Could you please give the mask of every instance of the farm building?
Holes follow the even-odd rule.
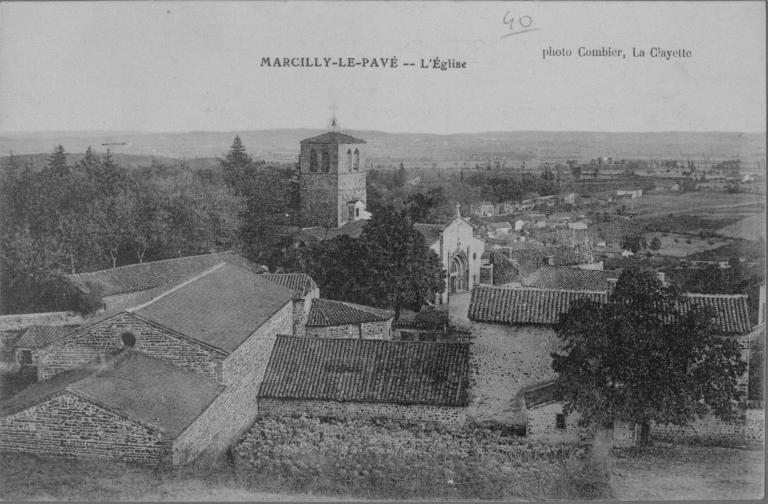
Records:
[[[69,275],[65,276],[72,284],[86,292],[94,292],[102,297],[104,309],[109,310],[138,297],[142,293],[154,288],[165,285],[204,271],[222,262],[226,262],[255,273],[263,273],[266,268],[255,264],[232,252],[219,253],[185,257],[124,266],[111,269],[87,273]]]
[[[313,300],[320,297],[320,291],[313,279],[308,275],[304,273],[278,274],[270,274],[264,273],[262,277],[275,283],[293,292],[293,329],[292,334],[297,335],[303,335],[311,304]]]
[[[331,338],[376,339],[392,339],[392,333],[391,328],[394,314],[392,312],[346,302],[323,299],[313,299],[307,320],[305,334],[310,337]]]
[[[469,401],[470,345],[466,343],[439,343],[366,340],[301,338],[281,335],[277,338],[264,380],[258,393],[260,414],[281,416],[299,414],[345,418],[373,418],[380,417],[417,422],[433,422],[458,428],[466,422],[466,407]]]
[[[170,442],[170,456],[175,463],[185,463],[204,451],[220,452],[252,424],[258,413],[255,391],[261,383],[276,335],[291,332],[294,293],[262,277],[225,262],[221,262],[207,270],[178,282],[146,291],[123,306],[114,308],[92,319],[86,324],[45,344],[31,353],[41,382],[11,399],[13,411],[6,409],[0,425],[3,430],[0,449],[72,456],[91,455],[133,459],[129,451],[111,450],[94,454],[89,444],[70,443],[64,451],[49,445],[59,443],[44,427],[50,420],[48,409],[37,407],[35,401],[27,402],[23,394],[48,396],[47,389],[67,395],[68,399],[57,400],[54,419],[70,430],[60,435],[73,439],[90,425],[91,402],[100,403],[107,399],[92,390],[115,391],[117,386],[101,379],[112,375],[92,369],[102,361],[111,361],[120,376],[136,376],[132,366],[140,366],[142,378],[151,377],[158,385],[157,394],[149,393],[139,381],[131,392],[145,409],[172,415],[176,406],[167,407],[171,397],[182,393],[176,388],[163,389],[163,385],[177,383],[182,389],[187,381],[206,390],[217,391],[211,401],[190,414],[190,423],[173,431],[160,417],[154,424],[132,410],[136,406],[130,401],[108,403],[103,432],[125,432],[124,418],[145,423],[144,439],[157,443]],[[158,449],[142,452],[144,461],[161,456]],[[91,401],[84,403],[69,396],[78,390]],[[82,378],[93,385],[81,390],[77,384]],[[22,418],[28,429],[23,435],[17,426]],[[139,355],[126,358],[129,364],[122,364],[116,355]]]
[[[521,285],[527,287],[546,289],[582,291],[611,291],[610,279],[617,279],[621,273],[617,271],[591,270],[569,267],[561,267],[544,265],[522,278]]]

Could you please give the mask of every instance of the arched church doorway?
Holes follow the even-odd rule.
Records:
[[[469,288],[469,272],[468,261],[466,257],[462,252],[453,257],[450,263],[449,274],[449,294],[467,291]]]

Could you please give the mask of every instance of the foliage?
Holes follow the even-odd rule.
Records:
[[[659,237],[655,237],[650,241],[650,246],[651,250],[657,251],[661,249],[661,241]]]
[[[624,235],[621,240],[620,247],[623,249],[629,250],[634,253],[637,253],[641,250],[647,247],[647,242],[645,238],[642,234],[633,234],[631,235]]]
[[[555,331],[565,344],[563,353],[553,353],[553,368],[559,375],[558,386],[566,404],[566,411],[578,411],[588,424],[598,425],[603,422],[618,420],[642,423],[654,422],[684,425],[711,412],[723,419],[729,419],[734,413],[732,400],[736,398],[735,381],[744,373],[746,364],[741,359],[737,340],[717,336],[712,323],[712,312],[697,306],[682,314],[678,307],[683,298],[680,290],[673,285],[664,285],[653,272],[631,269],[622,273],[614,291],[606,304],[585,300],[575,302],[555,326]]]
[[[429,249],[422,236],[402,213],[398,213],[391,206],[379,210],[367,223],[359,239],[342,236],[315,244],[302,253],[303,268],[318,284],[325,297],[396,310],[395,317],[399,318],[401,307],[407,307],[417,310],[424,304],[432,302],[437,294],[444,289],[444,272],[439,258]]]
[[[765,366],[765,332],[763,331],[750,342],[749,365],[748,399],[750,400],[765,401],[764,388]]]

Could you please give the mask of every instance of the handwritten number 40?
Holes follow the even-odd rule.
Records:
[[[523,33],[530,31],[536,30],[539,28],[531,28],[533,22],[531,17],[526,15],[521,17],[517,19],[517,24],[514,17],[509,17],[510,11],[508,11],[505,15],[503,19],[503,23],[509,26],[510,31],[513,32],[505,35],[501,38],[508,36]]]

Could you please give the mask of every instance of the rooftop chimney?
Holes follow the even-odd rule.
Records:
[[[551,255],[545,257],[545,264],[552,266],[555,266],[555,256]]]
[[[665,273],[663,272],[657,272],[658,279],[663,283],[661,284],[665,284]]]
[[[616,285],[618,280],[617,278],[608,278],[606,280],[608,288],[608,294],[611,295],[615,290]]]

